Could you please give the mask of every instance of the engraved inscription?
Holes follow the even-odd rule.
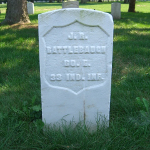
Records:
[[[51,46],[53,47],[48,47],[46,48],[47,52],[47,54],[105,54],[106,50],[106,46]]]
[[[61,81],[62,79],[62,75],[60,74],[51,74],[50,76],[50,80],[53,81]]]
[[[104,79],[102,78],[100,73],[89,73],[88,76],[88,81],[99,81]]]
[[[68,34],[68,39],[71,40],[87,40],[88,39],[88,35],[87,37],[84,32],[70,32],[69,36]]]
[[[64,60],[64,65],[65,67],[79,67],[82,66],[82,67],[89,67],[92,66],[90,65],[89,60],[80,60],[80,61],[77,61],[77,60]],[[81,62],[80,62],[81,61]]]
[[[85,81],[85,77],[84,77],[80,74],[75,74],[71,73],[73,74],[69,73],[71,74],[66,74],[66,80],[69,81]]]
[[[78,21],[63,27],[57,27],[53,28],[43,36],[46,44],[45,55],[46,53],[46,58],[45,65],[46,63],[45,72],[45,77],[49,84],[55,87],[64,87],[74,92],[74,93],[78,93],[84,89],[90,87],[97,85],[101,85],[106,80],[107,74],[107,67],[106,63],[107,59],[107,42],[108,36],[100,27],[96,26],[88,26],[81,24]]]

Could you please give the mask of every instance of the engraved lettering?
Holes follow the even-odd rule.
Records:
[[[51,74],[50,79],[51,81],[55,81],[55,74]]]
[[[88,38],[89,37],[85,36],[86,35],[82,32],[79,32],[80,38],[80,40],[87,40]]]
[[[73,52],[70,45],[69,47],[68,45],[68,48],[69,52],[67,53],[72,54],[73,54]]]
[[[74,46],[74,54],[78,54],[78,46]]]
[[[70,32],[70,36],[69,34],[68,37],[69,40],[73,40],[73,32]]]
[[[69,67],[69,60],[64,60],[64,65],[65,67]]]
[[[89,67],[90,65],[89,63],[88,65],[88,60],[83,60],[83,67]]]
[[[76,61],[75,60],[71,60],[71,66],[74,67],[76,66]]]
[[[47,47],[47,54],[51,54],[52,52],[52,51],[51,47]]]
[[[82,81],[85,81],[85,77],[82,77]]]
[[[44,51],[41,50],[43,54],[42,53],[43,69],[42,71],[43,75],[45,83],[52,88],[64,91],[72,92],[74,95],[78,95],[84,91],[84,90],[88,90],[95,89],[103,85],[110,75],[110,70],[109,64],[110,66],[109,60],[112,61],[110,56],[108,52],[112,50],[112,42],[110,39],[110,33],[103,28],[94,24],[93,25],[85,24],[88,22],[82,23],[78,19],[74,21],[60,26],[55,25],[49,29],[42,34],[42,47]],[[109,59],[106,57],[110,57]]]
[[[57,46],[57,51],[60,55],[61,54],[62,46]]]
[[[79,67],[80,66],[80,62],[79,64],[78,62],[76,66]]]
[[[62,79],[62,75],[61,74],[57,74],[56,76],[56,80],[59,81],[63,80]]]
[[[57,54],[57,50],[55,45],[53,48],[53,53],[56,54]]]
[[[85,36],[85,40],[89,39],[88,38],[88,36]]]
[[[105,54],[106,50],[106,46],[55,46],[51,47],[48,47],[46,48],[47,52],[47,54]]]
[[[86,78],[81,76],[83,75],[79,74],[75,74],[69,73],[67,74],[66,75],[66,80],[69,81],[84,81],[85,79]]]
[[[81,55],[84,51],[84,47],[83,46],[79,46],[79,52]]]
[[[96,52],[101,54],[105,54],[106,50],[106,46],[97,46],[96,51]]]
[[[89,73],[88,76],[88,81],[99,81],[104,79],[102,78],[100,73]]]
[[[95,82],[96,78],[96,73],[92,73],[91,76],[91,80],[94,80]]]
[[[85,54],[88,53],[89,55],[89,46],[85,46]]]
[[[70,32],[68,36],[68,39],[71,40],[87,40],[88,39],[88,35],[87,37],[84,32]]]
[[[67,52],[68,47],[66,46],[62,46],[62,49],[64,52],[65,55]]]
[[[73,35],[74,40],[77,40],[77,33],[74,33],[74,37]]]
[[[90,49],[91,53],[95,53],[95,46],[91,46],[91,51]]]
[[[81,75],[80,74],[76,74],[76,80],[79,81],[81,80]]]
[[[80,65],[80,63],[75,60],[64,60],[64,66],[67,67],[79,67]]]
[[[103,78],[102,78],[100,73],[97,73],[97,80],[103,80]]]
[[[73,81],[75,80],[75,74],[70,74],[70,80]]]
[[[62,75],[60,74],[51,74],[50,76],[50,80],[53,81],[57,80],[55,81],[61,81],[62,79]]]

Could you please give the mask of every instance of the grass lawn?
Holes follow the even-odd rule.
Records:
[[[114,36],[113,59],[112,84],[111,93],[110,124],[109,128],[102,127],[94,133],[89,133],[87,129],[81,124],[77,125],[77,127],[73,129],[69,126],[63,126],[64,130],[62,133],[61,130],[55,131],[53,127],[48,131],[43,132],[43,124],[41,121],[41,105],[40,85],[39,62],[38,31],[38,14],[41,13],[61,8],[61,3],[35,3],[35,14],[29,16],[32,23],[25,25],[21,25],[17,24],[9,26],[0,26],[0,150],[41,150],[72,150],[70,149],[88,150],[150,150],[150,2],[136,2],[136,9],[137,13],[128,13],[128,4],[121,3],[121,20],[114,20]],[[110,13],[111,11],[111,3],[100,3],[90,2],[85,5],[80,5],[80,8],[94,9]],[[0,4],[0,8],[1,12],[0,17],[0,22],[5,18],[6,8],[6,4]]]

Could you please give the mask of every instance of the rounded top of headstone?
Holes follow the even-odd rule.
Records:
[[[50,15],[51,16],[53,16],[59,14],[60,16],[60,17],[64,15],[62,14],[68,15],[70,16],[65,16],[69,18],[73,17],[69,15],[71,15],[76,16],[77,14],[84,18],[88,17],[88,15],[93,16],[100,18],[105,17],[103,18],[108,18],[113,21],[112,16],[108,13],[104,12],[91,9],[75,8],[67,8],[63,9],[59,9],[43,13],[38,15],[39,18],[43,16],[47,16],[46,17]],[[97,18],[93,18],[93,20],[97,20]]]
[[[113,25],[113,19],[111,14],[100,11],[88,9],[76,8],[67,8],[65,9],[60,9],[52,11],[51,11],[44,13],[38,15],[38,20],[39,20],[38,24],[41,26],[46,26],[44,27],[50,28],[58,26],[64,26],[67,24],[71,24],[74,22],[79,22],[82,24],[87,25],[92,27],[93,26],[101,26],[108,34],[111,30],[112,33]],[[40,32],[45,32],[43,31],[47,29],[46,28],[42,28]],[[55,20],[54,24],[53,22],[52,24],[51,20]]]
[[[118,2],[114,2],[110,4],[120,4],[120,5],[122,4]]]

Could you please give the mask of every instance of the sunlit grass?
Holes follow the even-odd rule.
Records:
[[[86,129],[83,123],[79,123],[76,128],[72,128],[72,126],[63,126],[64,132],[60,130],[57,131],[52,128],[48,131],[43,132],[43,126],[41,122],[41,117],[38,110],[41,103],[40,84],[39,61],[38,30],[38,14],[52,10],[61,9],[61,3],[35,3],[35,15],[29,15],[31,22],[31,24],[4,26],[0,26],[0,111],[0,149],[22,149],[20,150],[27,149],[62,150],[73,149],[86,150],[90,149],[95,150],[117,150],[121,149],[130,150],[150,150],[150,103],[150,77],[150,7],[150,1],[146,2],[136,2],[136,10],[139,13],[128,13],[128,4],[121,3],[121,20],[114,20],[114,32],[113,55],[112,85],[111,92],[110,124],[108,128],[103,127],[94,133],[89,133]],[[94,9],[111,13],[111,2],[101,3],[89,2],[85,5],[80,4],[80,8]],[[6,5],[1,5],[2,14],[0,16],[0,22],[5,18]]]

